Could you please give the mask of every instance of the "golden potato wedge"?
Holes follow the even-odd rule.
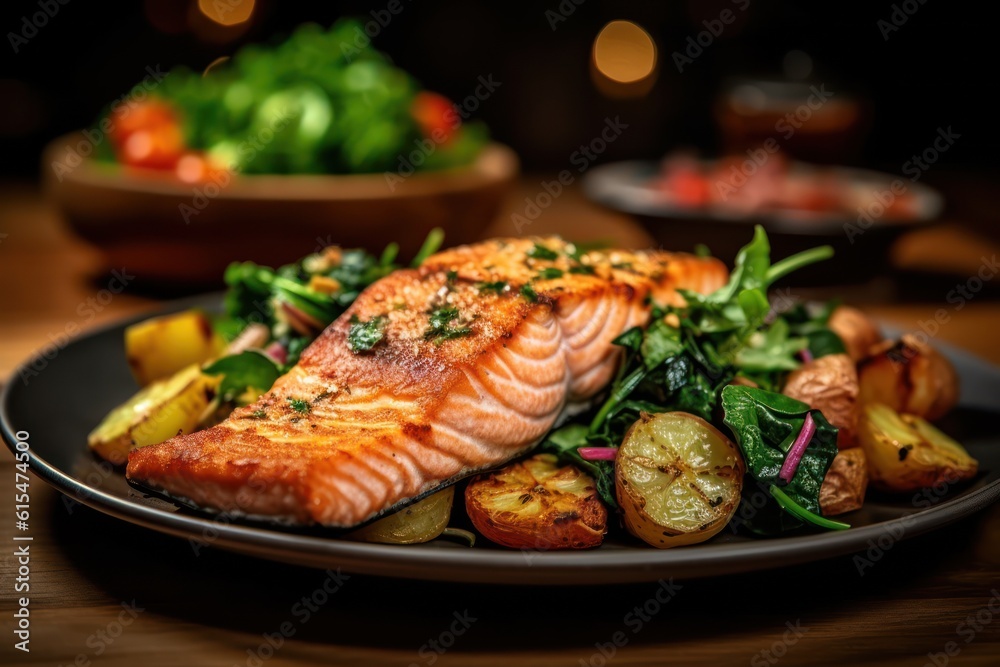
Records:
[[[871,356],[859,364],[859,400],[862,405],[870,403],[882,403],[899,412],[932,420],[943,416],[954,406],[958,398],[958,377],[951,363],[931,346],[910,335],[904,335],[898,342],[887,341],[875,348]]]
[[[397,512],[365,526],[346,535],[346,539],[364,542],[390,544],[413,544],[426,542],[435,539],[447,528],[450,519],[455,487],[451,486],[408,506]]]
[[[540,454],[520,462],[513,463],[498,471],[477,477],[467,487],[465,497],[467,513],[476,529],[489,540],[506,547],[545,550],[590,548],[601,545],[606,529],[607,511],[598,497],[594,479],[572,466],[559,467],[556,457],[549,454]]]
[[[820,357],[808,362],[789,374],[782,393],[805,403],[812,408],[820,410],[829,422],[838,428],[838,448],[845,449],[857,445],[854,433],[857,425],[859,384],[855,364],[847,354],[838,354]]]
[[[855,308],[841,305],[835,309],[828,320],[828,327],[840,337],[850,358],[856,362],[866,358],[871,348],[881,341],[883,337],[879,329],[871,319],[861,311]]]
[[[111,411],[88,436],[88,445],[101,457],[115,464],[125,464],[130,448],[159,443],[181,433],[189,433],[197,428],[203,414],[215,398],[215,394],[220,378],[202,374],[198,364],[193,364],[167,379],[154,382],[141,390],[125,403]]]
[[[876,403],[863,406],[858,428],[858,436],[868,462],[869,480],[875,488],[895,492],[910,492],[942,483],[951,484],[974,476],[978,469],[978,462],[967,454],[962,446],[918,416],[898,413],[887,405]]]
[[[822,516],[834,516],[862,508],[868,483],[868,472],[866,454],[860,446],[854,448],[839,451],[827,472],[820,490],[819,499]]]
[[[125,345],[126,357],[133,374],[140,386],[145,386],[157,380],[169,377],[192,364],[200,364],[221,354],[225,346],[224,341],[213,330],[211,323],[205,314],[197,310],[189,310],[174,314],[148,319],[125,329]]]
[[[624,514],[624,523],[629,532],[651,545],[660,548],[688,545],[704,541],[718,533],[729,521],[739,505],[744,474],[744,463],[736,445],[703,419],[687,413],[673,412],[653,415],[643,413],[626,435],[616,458],[616,496]]]

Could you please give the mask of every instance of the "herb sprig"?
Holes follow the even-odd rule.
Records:
[[[460,315],[458,308],[453,306],[442,306],[429,312],[428,327],[424,334],[424,338],[439,345],[445,341],[466,336],[472,334],[472,329],[459,323]]]

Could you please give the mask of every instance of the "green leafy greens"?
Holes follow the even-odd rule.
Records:
[[[819,492],[827,471],[837,453],[837,429],[827,421],[819,410],[812,410],[804,403],[781,394],[750,387],[731,385],[722,389],[721,396],[725,414],[724,423],[728,426],[741,450],[749,473],[760,483],[778,485],[793,502],[812,513],[820,514]],[[798,465],[795,475],[787,485],[777,477],[790,448],[802,429],[807,413],[811,414],[816,426],[815,432]]]
[[[214,362],[203,369],[204,373],[210,375],[223,375],[219,390],[219,394],[227,400],[231,400],[251,389],[262,392],[267,391],[282,373],[278,365],[269,357],[257,351],[248,350],[239,354],[226,356]]]
[[[540,447],[593,474],[603,501],[615,507],[613,468],[607,461],[584,461],[577,451],[582,446],[618,447],[629,427],[645,412],[685,411],[733,431],[747,461],[749,477],[759,486],[780,488],[785,505],[780,505],[769,495],[769,501],[781,515],[778,530],[802,526],[803,517],[819,516],[818,490],[836,451],[836,430],[816,411],[811,411],[818,427],[789,485],[776,478],[789,447],[800,431],[809,406],[766,390],[781,387],[787,373],[800,366],[798,356],[808,349],[816,356],[844,351],[841,341],[825,324],[830,312],[811,313],[805,307],[789,305],[783,310],[773,306],[767,294],[776,281],[799,268],[832,256],[830,247],[815,248],[771,264],[769,239],[759,225],[751,242],[739,251],[727,285],[708,295],[682,290],[685,306],[653,306],[649,328],[631,328],[614,340],[624,351],[624,360],[604,402],[591,413],[589,424],[571,423],[551,433]],[[729,385],[738,377],[754,382],[763,390]]]
[[[228,401],[242,395],[249,389],[268,391],[275,380],[297,363],[302,352],[322,330],[348,309],[363,289],[397,269],[398,246],[392,242],[378,257],[359,249],[344,250],[334,247],[326,248],[297,262],[274,269],[249,262],[233,263],[226,269],[225,278],[228,288],[224,301],[224,315],[215,321],[215,329],[228,340],[233,340],[251,325],[262,325],[266,328],[268,344],[279,348],[273,357],[251,350],[221,358],[206,368],[205,373],[225,375],[219,391]],[[384,338],[386,316],[377,316],[365,323],[352,319],[348,335],[348,344],[354,353],[370,351]],[[417,266],[440,247],[444,235],[440,229],[432,229],[410,265]]]

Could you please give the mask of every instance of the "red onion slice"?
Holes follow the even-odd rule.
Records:
[[[789,484],[794,477],[795,473],[804,453],[816,430],[816,425],[811,415],[811,413],[807,412],[802,429],[790,448],[778,476],[782,480]]]
[[[580,447],[577,451],[584,460],[592,461],[601,460],[615,460],[617,453],[617,448],[611,447]]]

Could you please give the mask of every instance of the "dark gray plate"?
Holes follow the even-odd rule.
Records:
[[[489,583],[544,584],[600,584],[721,575],[789,565],[880,547],[941,527],[988,506],[1000,497],[1000,436],[996,431],[1000,391],[1000,369],[959,350],[943,348],[959,369],[964,400],[942,425],[945,430],[960,440],[980,463],[981,475],[963,486],[902,498],[871,496],[863,509],[842,517],[854,527],[850,530],[762,539],[744,537],[728,530],[702,545],[661,551],[646,546],[615,529],[601,548],[584,552],[522,552],[495,548],[482,541],[473,549],[442,540],[419,546],[372,545],[342,541],[318,529],[299,531],[230,521],[183,508],[161,499],[145,496],[128,485],[121,472],[92,457],[85,444],[88,431],[112,408],[137,391],[124,359],[122,336],[127,321],[77,338],[51,359],[30,361],[21,370],[34,367],[38,375],[15,373],[3,390],[0,418],[5,441],[13,451],[16,431],[29,432],[31,471],[69,497],[111,515],[162,532],[246,554],[296,564],[370,574],[421,579]],[[175,304],[169,311],[197,305],[216,307],[220,300],[213,296]]]

